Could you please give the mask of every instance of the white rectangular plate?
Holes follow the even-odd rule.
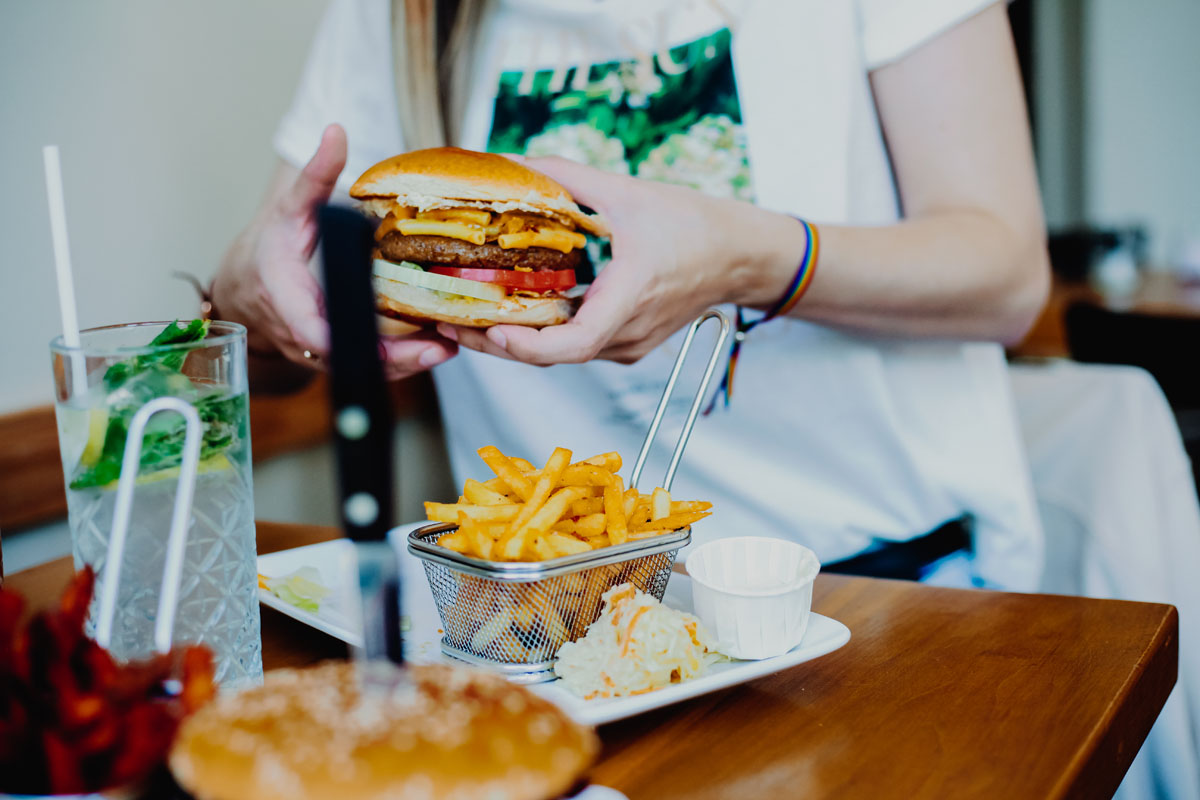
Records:
[[[733,660],[712,665],[704,676],[642,695],[606,699],[584,700],[569,692],[559,680],[529,687],[564,709],[581,723],[596,725],[617,720],[771,674],[826,654],[843,646],[850,639],[850,632],[841,622],[813,613],[801,644],[781,656],[757,661]],[[361,646],[361,627],[356,598],[356,576],[353,546],[349,540],[340,539],[258,557],[258,572],[274,578],[308,565],[320,571],[322,583],[334,590],[315,614],[289,605],[265,590],[258,591],[264,604],[354,646]],[[414,663],[454,662],[440,652],[441,625],[421,562],[406,551],[406,537],[410,530],[426,523],[415,523],[392,530],[392,542],[398,552],[401,569],[403,614],[409,618],[412,627],[405,635],[406,657]],[[671,578],[663,601],[667,606],[691,612],[692,608],[690,579],[678,573]]]

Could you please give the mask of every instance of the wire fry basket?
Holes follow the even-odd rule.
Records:
[[[519,683],[534,683],[553,679],[554,655],[563,643],[580,637],[600,614],[602,593],[625,581],[661,600],[679,549],[690,541],[690,528],[632,543],[539,562],[492,562],[461,555],[435,544],[438,537],[457,528],[454,524],[435,524],[418,529],[409,534],[409,551],[422,560],[443,627],[442,651],[453,657],[500,671]]]
[[[501,672],[517,683],[535,683],[554,680],[554,655],[563,643],[579,638],[602,611],[601,595],[613,586],[626,582],[661,601],[679,550],[690,542],[691,526],[642,540],[537,562],[498,562],[473,558],[436,545],[437,538],[458,528],[454,523],[439,523],[416,529],[408,537],[408,551],[422,560],[443,627],[442,651],[449,656]],[[631,474],[630,486],[635,489],[698,327],[711,318],[719,321],[720,330],[669,463],[663,485],[668,491],[732,326],[726,316],[713,308],[690,324]]]

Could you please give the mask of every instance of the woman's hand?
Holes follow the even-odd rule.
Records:
[[[346,161],[346,135],[340,126],[332,125],[325,130],[318,151],[301,171],[282,164],[255,219],[230,248],[212,284],[213,304],[223,319],[239,322],[248,328],[250,349],[255,352],[278,352],[295,364],[319,369],[329,350],[328,326],[324,316],[323,294],[308,265],[317,241],[317,211],[329,198]],[[402,337],[381,337],[387,379],[403,378],[449,359],[458,351],[455,344],[433,333]]]
[[[713,304],[738,299],[738,281],[763,279],[749,276],[729,245],[739,225],[742,235],[751,227],[769,222],[761,216],[775,217],[748,204],[711,198],[698,191],[612,174],[560,158],[534,158],[522,162],[560,182],[578,201],[593,208],[605,218],[612,231],[612,259],[588,290],[576,315],[568,323],[539,330],[504,324],[484,331],[441,324],[438,331],[469,348],[538,365],[582,362],[597,358],[634,363]],[[783,218],[790,228],[800,227]]]

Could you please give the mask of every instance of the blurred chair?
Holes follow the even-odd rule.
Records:
[[[1196,359],[1200,349],[1200,318],[1164,316],[1146,313],[1113,311],[1087,303],[1075,303],[1065,311],[1065,330],[1070,353],[1075,360],[1087,363],[1121,364],[1141,367],[1153,375],[1174,409],[1200,409],[1200,369]]]
[[[1113,311],[1087,303],[1075,303],[1066,310],[1064,317],[1065,334],[1072,359],[1086,363],[1120,364],[1140,367],[1150,373],[1160,386],[1175,415],[1186,450],[1192,464],[1196,487],[1200,491],[1200,360],[1200,317],[1168,316],[1146,313]]]

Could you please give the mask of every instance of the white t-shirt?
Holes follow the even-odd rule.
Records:
[[[495,0],[484,17],[462,147],[555,152],[640,176],[688,182],[698,169],[694,186],[823,223],[876,225],[899,218],[895,189],[868,81],[868,71],[893,61],[988,5],[988,0]],[[1033,590],[1040,574],[1042,541],[1023,453],[1017,436],[1002,350],[993,344],[891,339],[852,335],[798,320],[780,319],[754,328],[742,347],[732,404],[698,421],[671,491],[678,497],[712,499],[716,514],[694,527],[694,542],[730,535],[774,535],[802,541],[827,562],[853,555],[881,540],[907,540],[965,513],[975,518],[974,554],[956,565],[961,580],[1016,590]],[[632,463],[679,345],[678,335],[633,366],[605,362],[538,368],[466,351],[434,370],[456,478],[488,476],[475,451],[486,443],[537,462],[562,445],[583,456],[617,449]],[[373,163],[403,151],[394,95],[387,0],[334,0],[318,34],[293,105],[280,125],[275,142],[281,157],[298,166],[312,156],[324,125],[337,121],[347,129],[350,151],[342,189]],[[681,387],[671,412],[678,419],[691,391]],[[644,491],[661,476],[661,466],[646,472]],[[674,433],[668,424],[659,447],[668,453]],[[618,103],[615,117],[602,106]]]

